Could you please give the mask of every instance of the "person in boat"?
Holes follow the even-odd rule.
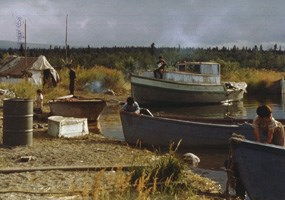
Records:
[[[69,85],[70,94],[73,95],[74,95],[74,91],[75,85],[76,74],[75,70],[70,66],[72,65],[67,65],[67,66],[69,70],[69,82],[70,80]]]
[[[138,103],[135,101],[133,97],[129,97],[128,96],[127,101],[124,105],[121,110],[121,112],[129,112],[139,115],[139,114],[143,115],[147,115],[153,117],[153,115],[148,109],[144,108],[140,108]]]
[[[253,121],[252,126],[254,129],[254,133],[255,137],[258,142],[261,142],[260,136],[260,132],[266,136],[266,140],[265,143],[270,144],[272,144],[280,146],[284,146],[284,128],[281,122],[278,121],[273,118],[272,113],[272,109],[267,105],[262,105],[258,107],[256,111],[257,115],[255,119]]]
[[[157,67],[158,68],[153,71],[154,75],[154,76],[156,79],[159,74],[159,78],[162,79],[163,77],[163,73],[165,69],[165,67],[167,64],[163,57],[164,56],[159,56],[159,59],[157,63],[156,62],[157,66]]]
[[[257,115],[253,121],[252,126],[254,130],[253,130],[255,137],[258,142],[261,142],[260,136],[260,132],[266,136],[266,140],[265,143],[267,144],[271,144],[280,146],[284,146],[284,128],[281,122],[278,121],[273,118],[272,113],[272,109],[267,105],[260,105],[256,110]],[[239,171],[236,163],[233,162],[231,163],[227,160],[225,162],[225,166],[227,169],[231,169],[233,171],[233,175],[235,178],[235,186],[236,196],[240,199],[245,199],[245,188],[240,178]],[[229,166],[229,162],[231,165],[231,167]]]
[[[35,103],[35,107],[34,112],[37,114],[42,114],[43,110],[43,96],[42,91],[41,89],[37,89],[36,94],[37,92]]]
[[[128,97],[126,102],[123,106],[121,110],[123,112],[130,112],[136,114],[140,114],[140,109],[139,104],[135,101],[133,97],[129,96],[131,97]]]

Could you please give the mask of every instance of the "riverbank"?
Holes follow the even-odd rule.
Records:
[[[122,195],[115,186],[118,185],[124,186],[119,181],[122,176],[123,171],[128,171],[129,166],[140,166],[160,158],[166,155],[150,151],[146,149],[141,149],[130,146],[124,142],[106,138],[97,133],[95,129],[87,136],[68,139],[51,137],[47,133],[48,128],[46,119],[34,120],[33,143],[32,147],[20,146],[14,147],[0,146],[0,184],[2,189],[0,191],[0,199],[100,199],[95,194],[102,194],[104,191],[108,197],[104,199],[110,199],[116,195]],[[219,185],[211,180],[204,178],[192,173],[188,181],[194,182],[192,198],[197,197],[196,192],[203,199],[220,199],[220,194]],[[100,95],[100,98],[105,98],[109,106],[120,103],[125,101],[126,96],[120,96]],[[189,193],[184,192],[190,200]],[[1,142],[3,130],[1,130]],[[116,193],[109,192],[113,190]]]
[[[0,173],[5,169],[20,169],[14,173],[3,173],[0,177],[1,186],[0,199],[13,199],[45,197],[52,197],[69,196],[68,194],[76,193],[77,190],[84,190],[85,185],[91,188],[94,183],[95,169],[109,169],[118,167],[144,165],[146,161],[157,158],[155,154],[146,150],[131,148],[125,143],[107,139],[101,136],[92,133],[86,137],[75,138],[71,139],[53,138],[48,135],[46,127],[34,130],[33,147],[16,147],[10,148],[2,146],[0,149],[1,159]],[[51,168],[49,170],[29,171],[34,168],[45,169]],[[80,166],[82,168],[86,167],[86,170],[80,170]],[[28,156],[30,160],[23,159]],[[61,170],[61,168],[65,168],[70,170]]]

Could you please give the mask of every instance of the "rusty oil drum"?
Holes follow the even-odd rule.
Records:
[[[31,99],[12,98],[10,99],[4,99],[3,102],[3,145],[11,146],[15,146],[22,145],[32,146],[33,132],[33,100]]]

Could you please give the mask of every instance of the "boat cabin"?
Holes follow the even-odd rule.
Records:
[[[164,71],[162,80],[171,81],[190,84],[188,83],[195,84],[221,84],[220,69],[220,64],[212,62],[181,62],[176,64],[177,68],[175,71]],[[142,77],[154,78],[153,73],[152,71],[147,71],[142,73]]]
[[[177,63],[177,67],[178,71],[191,73],[202,74],[206,74],[219,75],[220,73],[220,64],[212,62],[180,62],[182,63]]]
[[[164,79],[173,81],[185,83],[202,84],[220,84],[221,79],[220,78],[220,64],[212,62],[181,62],[176,64],[177,68],[175,72],[165,72],[164,75]]]

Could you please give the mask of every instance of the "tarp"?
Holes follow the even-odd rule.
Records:
[[[28,78],[24,76],[29,76],[28,80],[29,80],[34,83],[34,84],[39,85],[43,84],[44,75],[44,71],[47,70],[49,71],[53,79],[56,83],[59,81],[59,75],[56,70],[52,67],[48,61],[45,56],[42,55],[38,57],[12,57],[8,59],[7,60],[7,61],[0,66],[0,81],[3,82],[11,82],[15,83],[23,79],[24,78]]]
[[[49,69],[52,76],[56,83],[57,82],[59,81],[59,74],[57,72],[50,64],[47,60],[45,56],[41,55],[33,64],[31,68],[29,69],[36,72],[32,73],[36,84],[37,84],[38,81],[37,80],[42,79],[42,77],[38,77],[42,75],[41,71],[48,69]]]

